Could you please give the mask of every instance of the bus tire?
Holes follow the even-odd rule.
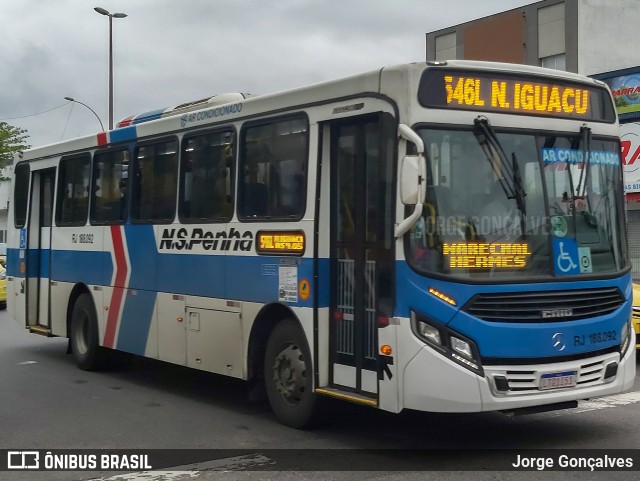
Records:
[[[73,308],[70,327],[70,342],[73,355],[77,365],[80,369],[88,371],[101,369],[104,356],[104,350],[99,344],[97,317],[94,305],[91,296],[86,293],[82,293],[77,299]]]
[[[268,399],[274,414],[280,423],[298,429],[312,427],[319,421],[319,404],[316,395],[313,391],[313,375],[310,351],[304,336],[296,322],[290,319],[285,319],[276,325],[271,333],[266,346],[264,368],[265,385]]]

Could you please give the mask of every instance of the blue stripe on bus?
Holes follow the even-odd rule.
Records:
[[[110,254],[105,252],[73,251],[29,249],[26,255],[27,278],[50,278],[57,281],[76,282],[99,285],[110,285],[112,273],[112,263]],[[26,277],[20,271],[20,263],[19,252],[11,253],[11,259],[8,265],[8,275],[19,277]],[[51,255],[51,263],[48,262]],[[51,272],[48,271],[51,265]]]
[[[279,262],[296,262],[298,266],[298,285],[304,278],[309,282],[310,294],[306,301],[299,297],[297,302],[287,304],[302,307],[312,307],[316,288],[313,275],[313,260],[306,258],[288,258],[265,256],[257,256],[165,254],[144,247],[145,242],[133,242],[128,245],[131,273],[128,288],[133,289],[265,303],[279,301]],[[52,255],[52,281],[83,282],[90,285],[110,286],[114,267],[110,253],[63,250],[53,250]],[[329,261],[323,258],[319,263],[320,290],[319,294],[319,308],[328,306],[329,293],[328,289]],[[9,275],[25,277],[14,273],[19,271],[19,253],[9,251]],[[28,277],[35,278],[40,277],[37,262],[29,262]],[[137,232],[136,237],[147,237],[147,241],[155,242],[152,229],[147,232]],[[30,259],[36,259],[40,250],[34,249],[29,252]],[[132,226],[140,228],[147,226]]]
[[[265,303],[279,301],[279,268],[282,258],[278,257],[248,256],[158,254],[157,263],[157,273],[155,287],[159,292],[164,292]],[[302,258],[298,260],[297,280],[298,284],[304,279],[308,280],[313,294],[315,288],[313,277],[313,259]],[[328,305],[328,291],[325,287],[319,293],[319,303],[322,308]],[[301,298],[294,305],[304,307],[312,307],[312,295],[306,301]],[[323,279],[328,279],[328,262],[320,262],[320,272],[326,272]],[[150,285],[153,272],[147,267],[145,274],[145,285]]]
[[[39,250],[29,249],[27,253],[31,262],[27,262],[27,272],[30,277],[34,277],[49,278],[49,270],[50,250]]]
[[[151,111],[140,114],[134,117],[132,123],[137,124],[154,120],[161,118],[162,113],[163,113],[168,109],[159,109],[157,110]]]
[[[303,279],[308,279],[313,294],[313,260],[306,258],[286,258],[270,256],[236,256],[231,252],[216,255],[208,254],[188,254],[158,253],[152,225],[129,225],[125,226],[126,243],[131,265],[130,288],[189,295],[265,303],[279,301],[279,267],[281,262],[298,266],[298,283]],[[327,306],[329,296],[326,288],[319,291],[321,307]],[[312,295],[306,300],[299,298],[297,303],[289,303],[297,306],[312,307]],[[321,278],[328,279],[328,261],[320,263]]]
[[[137,132],[135,126],[127,126],[129,127],[124,127],[113,130],[109,132],[109,142],[116,142],[134,140],[137,138]]]
[[[187,255],[158,253],[152,225],[133,225],[127,224],[125,228],[126,246],[129,256],[131,273],[129,281],[129,288],[182,294],[224,298],[227,283],[225,279],[225,255]]]
[[[611,314],[572,322],[526,323],[486,322],[461,311],[461,307],[475,295],[484,292],[521,292],[618,287],[624,295],[631,280],[629,275],[610,280],[491,285],[461,284],[426,278],[411,270],[405,261],[397,261],[397,293],[396,316],[408,317],[412,310],[425,316],[435,325],[445,325],[477,342],[482,357],[503,358],[535,358],[577,354],[603,349],[620,344],[620,334],[623,327],[628,321],[631,310],[631,303],[629,298],[622,307]],[[615,339],[591,344],[588,335],[608,332],[615,331]],[[427,292],[431,287],[456,300],[456,307],[448,305]],[[561,331],[566,341],[565,349],[560,352],[553,348],[552,336]],[[586,342],[581,344],[583,338]]]
[[[25,259],[20,258],[20,249],[7,249],[7,275],[24,279],[25,274],[20,272],[20,265],[23,259],[27,269],[26,277],[33,278],[50,278],[57,281],[76,282],[82,282],[93,285],[109,285],[112,277],[113,267],[110,253],[104,252],[60,250],[33,249],[25,250]],[[40,260],[44,261],[42,269],[40,269]],[[51,268],[51,277],[49,271],[49,264]],[[48,262],[51,255],[51,263]]]
[[[572,322],[528,323],[501,323],[481,321],[461,311],[448,326],[461,333],[468,333],[478,345],[482,357],[497,358],[533,358],[562,356],[586,353],[620,345],[622,328],[627,324],[631,309],[630,302],[626,302],[623,307],[611,314]],[[557,349],[553,347],[558,340],[563,345]],[[560,332],[561,338],[556,337]]]
[[[20,249],[8,248],[6,256],[6,267],[8,276],[19,277],[24,277],[24,274],[20,272]]]
[[[158,254],[156,248],[154,233],[154,229],[152,225],[137,225],[127,224],[124,226],[125,236],[125,250],[128,254],[130,269],[129,287],[134,289],[157,290],[158,280],[157,275],[153,268],[156,264]],[[174,276],[178,276],[180,271],[175,271]]]
[[[110,252],[98,252],[66,250],[53,250],[51,267],[52,275],[52,280],[67,282],[83,282],[90,285],[100,285],[105,286],[111,283],[113,272],[113,264]]]
[[[125,295],[124,307],[122,313],[122,319],[120,323],[116,348],[120,350],[139,355],[144,355],[152,320],[156,297],[156,293],[150,291],[129,289]]]
[[[7,256],[6,261],[7,275],[21,278],[25,278],[25,273],[21,273],[21,262],[25,261],[26,271],[26,277],[33,278],[41,277],[44,278],[49,278],[49,263],[50,251],[37,249],[22,249],[24,258],[20,259],[20,253],[21,249],[7,249]]]

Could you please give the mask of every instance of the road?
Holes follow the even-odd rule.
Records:
[[[343,403],[332,403],[327,425],[312,431],[299,431],[278,425],[266,404],[251,404],[243,382],[140,358],[108,372],[85,372],[77,369],[66,351],[66,340],[29,334],[8,317],[5,311],[0,312],[0,449],[223,449],[246,450],[238,458],[231,452],[221,460],[200,460],[193,471],[175,470],[171,473],[136,475],[108,472],[0,472],[0,480],[130,480],[165,481],[225,479],[374,479],[397,480],[430,479],[468,479],[469,474],[450,470],[478,457],[477,449],[640,449],[640,373],[632,393],[582,403],[574,410],[515,417],[494,413],[463,415],[404,412],[397,415]],[[387,452],[388,467],[378,458],[363,458],[365,463],[371,459],[373,472],[343,471],[347,449],[365,449],[430,450],[453,449],[438,454],[437,468],[450,471],[435,473],[405,471]],[[285,461],[290,448],[327,457],[320,464],[324,471],[290,471]],[[554,474],[559,479],[634,479],[638,472],[589,473],[573,471]],[[536,472],[487,472],[473,473],[474,480],[535,479]],[[243,464],[271,464],[271,470],[283,465],[283,471],[241,471]],[[361,463],[347,469],[363,469]]]

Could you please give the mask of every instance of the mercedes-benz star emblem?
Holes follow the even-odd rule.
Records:
[[[552,344],[553,348],[557,351],[563,351],[566,347],[564,336],[561,332],[556,332],[552,337]]]

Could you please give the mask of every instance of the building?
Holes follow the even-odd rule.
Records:
[[[637,66],[637,57],[629,47],[629,40],[635,38],[637,27],[640,22],[640,3],[636,0],[546,0],[426,34],[426,61],[454,59],[486,60],[528,64],[560,69],[585,75],[593,75]]]
[[[640,23],[640,0],[543,0],[490,16],[431,32],[426,34],[426,61],[443,61],[451,59],[484,60],[528,64],[564,70],[597,78],[608,84],[614,95],[621,125],[622,155],[627,203],[629,240],[634,280],[640,278],[640,59],[633,48],[637,27]]]

